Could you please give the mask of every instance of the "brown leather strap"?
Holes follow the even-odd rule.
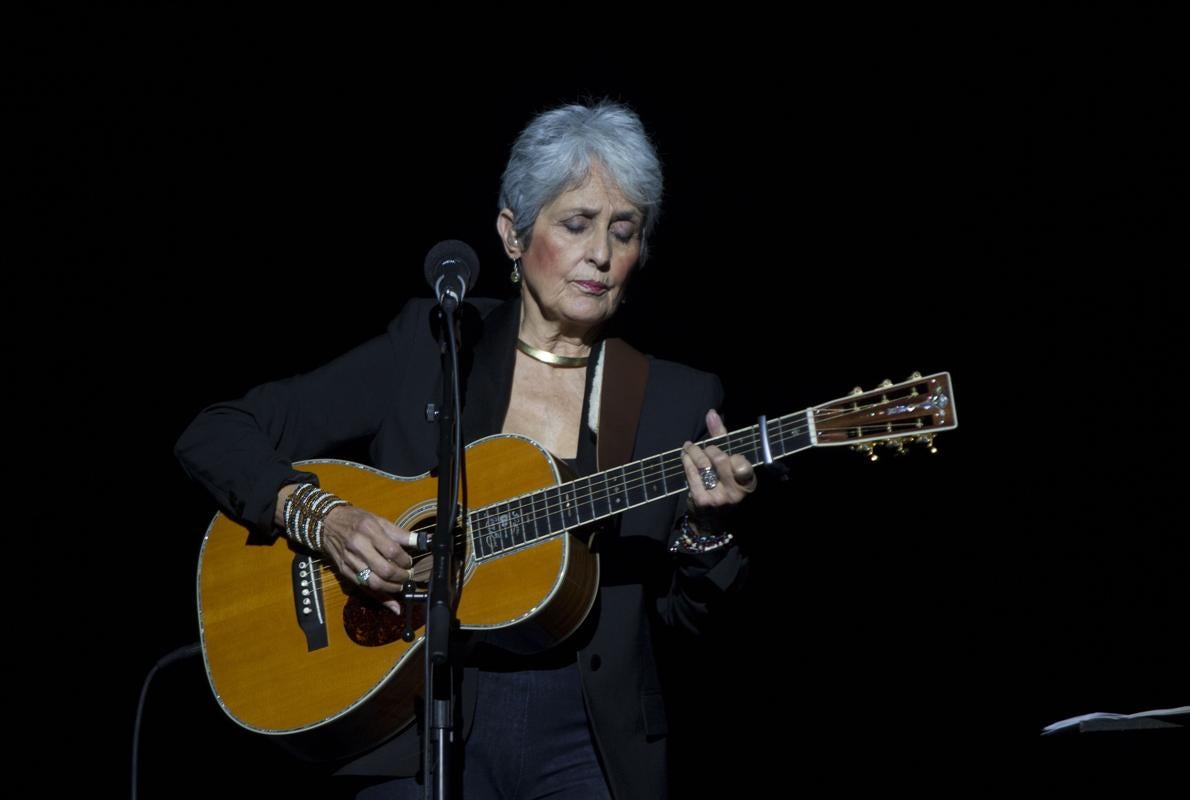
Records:
[[[649,363],[646,357],[621,339],[609,339],[604,342],[597,456],[597,469],[601,471],[627,463],[631,457],[648,379]]]

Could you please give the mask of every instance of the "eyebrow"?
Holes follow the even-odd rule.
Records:
[[[624,220],[637,221],[641,216],[639,212],[635,210],[623,210],[613,214],[611,221],[615,222]],[[591,217],[597,216],[600,210],[596,208],[578,207],[566,209],[562,212],[565,215],[574,215],[576,214]]]

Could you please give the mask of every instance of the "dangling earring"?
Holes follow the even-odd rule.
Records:
[[[510,276],[510,280],[513,285],[519,284],[521,280],[521,268],[520,259],[515,259],[513,263],[512,271]]]

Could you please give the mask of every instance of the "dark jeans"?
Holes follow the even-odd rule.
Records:
[[[611,796],[600,767],[586,713],[577,665],[572,661],[564,667],[515,671],[479,671],[474,722],[463,753],[463,800],[499,800],[550,798],[582,800],[606,800]],[[357,795],[357,800],[421,800],[425,788],[410,777],[369,786]]]

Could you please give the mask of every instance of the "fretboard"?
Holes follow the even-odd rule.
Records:
[[[688,484],[679,448],[618,467],[473,510],[469,517],[476,561],[490,559],[567,531],[688,490]],[[700,442],[700,446],[714,445],[730,455],[741,455],[754,465],[777,459],[811,447],[811,441],[806,410],[767,421],[767,453],[760,423]]]

